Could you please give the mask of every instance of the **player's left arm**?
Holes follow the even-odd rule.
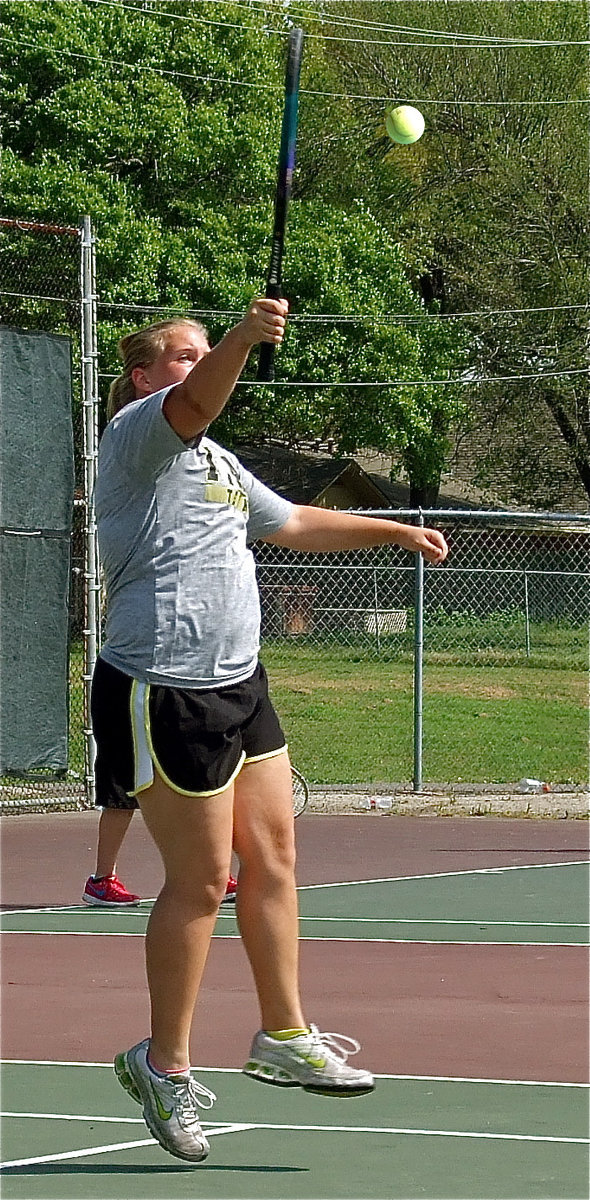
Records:
[[[308,506],[296,505],[284,525],[275,533],[263,539],[269,543],[300,551],[327,552],[362,548],[388,544],[396,544],[409,551],[422,553],[427,561],[434,564],[442,563],[447,558],[448,548],[444,535],[438,530],[386,520]]]

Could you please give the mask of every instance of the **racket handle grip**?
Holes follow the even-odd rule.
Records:
[[[257,381],[262,382],[272,382],[274,379],[274,363],[275,347],[273,343],[260,343],[257,376]],[[273,283],[267,283],[265,293],[266,298],[277,299],[283,298],[280,285]]]
[[[275,348],[273,344],[269,343],[260,343],[257,375],[257,381],[262,382],[272,382],[274,379],[274,356]]]

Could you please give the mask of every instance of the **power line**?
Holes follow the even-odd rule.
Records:
[[[282,37],[288,37],[289,29],[277,30],[270,29],[266,26],[237,24],[231,22],[211,20],[207,18],[195,16],[188,16],[164,10],[150,9],[147,15],[152,16],[161,16],[190,25],[201,24],[222,28],[230,28],[239,30],[252,31],[267,34],[275,34]],[[142,17],[146,15],[145,11],[129,4],[119,3],[115,0],[90,0],[93,4],[136,13]],[[255,15],[262,10],[248,8],[248,11]],[[229,0],[223,0],[225,4]]]
[[[307,18],[317,22],[338,26],[343,25],[349,28],[356,28],[370,32],[392,32],[408,34],[412,36],[419,34],[434,37],[451,37],[460,41],[470,41],[479,44],[489,43],[493,46],[553,46],[587,44],[587,42],[569,41],[558,39],[514,38],[504,35],[491,35],[464,33],[451,30],[436,30],[422,27],[376,22],[338,15],[331,16],[313,9],[309,5],[305,5],[296,12],[289,6],[289,15],[297,20]],[[262,12],[266,15],[276,11],[263,0],[253,0],[260,6],[253,10],[250,4],[245,5],[235,0],[235,4],[246,11]],[[225,3],[227,0],[211,0],[216,3]]]
[[[340,14],[330,15],[323,11],[314,8],[310,2],[306,4],[304,0],[295,0],[295,4],[289,4],[289,16],[293,17],[293,9],[297,8],[297,18],[304,16],[319,22],[337,25],[344,24],[351,28],[357,28],[380,32],[390,31],[397,32],[419,33],[431,36],[447,36],[468,40],[495,41],[502,40],[516,43],[524,41],[541,41],[541,39],[511,38],[504,35],[489,35],[457,32],[449,29],[441,30],[422,27],[396,24],[346,16]],[[251,3],[243,3],[243,0],[232,0],[232,6],[237,7],[249,12],[262,12],[270,15],[277,11],[277,6],[265,0],[251,0]],[[207,0],[215,5],[226,4],[229,0]],[[258,5],[253,9],[252,4]]]
[[[413,37],[418,34],[436,37],[450,36],[460,39],[471,39],[473,45],[462,42],[443,43],[439,41],[433,42],[400,41],[352,38],[323,33],[317,34],[306,31],[305,36],[309,39],[368,45],[446,49],[509,49],[546,47],[559,48],[581,45],[590,45],[588,40],[573,41],[557,40],[546,41],[536,40],[501,39],[483,38],[476,42],[477,35],[456,34],[450,31],[433,31],[402,26],[398,27],[386,27]],[[237,24],[225,21],[215,21],[202,17],[185,15],[158,9],[149,9],[149,16],[163,16],[169,19],[193,25],[198,24],[244,31],[255,31],[284,38],[288,36],[288,29],[272,29],[265,26],[262,30],[258,25]],[[92,0],[93,4],[145,15],[142,11],[131,5],[116,2],[117,0]],[[248,12],[265,14],[274,11],[267,9],[255,9],[247,8]],[[352,22],[347,27],[365,29],[365,25]],[[336,23],[329,19],[330,24]]]
[[[375,314],[330,314],[318,313],[289,315],[289,324],[323,323],[344,324],[367,323],[392,323],[398,321],[419,322],[417,321],[431,322],[511,315],[528,315],[538,313],[550,313],[580,310],[588,311],[590,303],[539,307],[469,311],[454,313],[419,313],[407,314],[403,313]],[[231,318],[240,318],[243,314],[243,310],[225,310],[210,308],[200,309],[163,305],[139,305],[99,300],[96,307],[138,312],[158,312],[163,311],[189,314],[193,316],[215,316]],[[4,293],[0,294],[19,295],[19,293]]]
[[[128,63],[117,60],[104,58],[98,55],[90,55],[67,50],[62,47],[42,46],[37,42],[32,42],[22,39],[17,40],[4,37],[0,37],[0,42],[16,46],[24,46],[51,53],[57,53],[71,58],[88,61],[132,71],[150,72],[164,76],[201,82],[210,82],[228,85],[245,87],[258,91],[280,91],[275,84],[256,84],[241,80],[237,80],[170,70],[152,65],[144,65],[136,62]]]
[[[485,376],[469,378],[461,377],[449,379],[397,379],[366,382],[362,381],[284,381],[276,380],[269,384],[247,379],[238,380],[235,387],[244,387],[294,389],[368,389],[375,388],[384,389],[392,387],[468,386],[501,382],[506,383],[572,376],[581,374],[588,375],[589,368],[579,368],[554,371],[503,376]],[[106,380],[117,378],[116,374],[99,373],[99,378]]]
[[[289,324],[362,324],[388,324],[400,321],[432,323],[442,321],[544,313],[548,314],[569,311],[589,311],[590,303],[539,307],[467,311],[455,313],[420,313],[410,314],[400,313],[378,314],[294,314],[289,316]],[[212,308],[194,308],[164,304],[134,304],[104,300],[97,300],[97,309],[117,310],[138,313],[142,312],[155,313],[164,312],[197,317],[212,316],[230,319],[242,318],[244,309],[227,310]],[[0,289],[0,295],[15,298],[68,304],[79,303],[79,298],[29,293]]]
[[[239,380],[236,386],[278,387],[295,389],[308,388],[320,389],[337,388],[341,389],[405,387],[446,386],[467,386],[501,382],[505,383],[588,374],[590,368],[575,368],[563,370],[503,376],[485,376],[469,378],[435,379],[413,380],[397,379],[367,382],[358,381],[352,382],[334,381],[330,382],[322,381],[297,382],[289,381],[276,381],[270,384],[247,380]]]
[[[42,46],[37,42],[0,36],[0,42],[16,47],[23,46],[76,59],[131,71],[149,72],[167,77],[190,80],[197,82],[216,83],[226,86],[245,87],[255,91],[270,91],[279,92],[279,88],[274,84],[251,83],[247,81],[171,70],[161,67],[136,63],[128,63],[95,55],[90,55],[50,46]],[[577,104],[590,104],[590,98],[559,100],[522,100],[514,101],[492,100],[487,101],[475,100],[441,99],[420,98],[401,95],[385,95],[375,96],[363,94],[337,93],[302,88],[299,94],[319,97],[360,100],[387,106],[395,99],[399,102],[405,101],[414,104],[464,107],[469,106],[519,107],[530,106],[559,106]]]

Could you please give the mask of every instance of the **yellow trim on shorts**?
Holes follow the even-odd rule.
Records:
[[[175,784],[167,775],[157,757],[152,741],[149,714],[149,699],[150,685],[146,685],[144,704],[144,719],[146,739],[152,762],[161,778],[171,790],[180,795],[192,798],[205,798],[220,795],[230,787],[239,773],[245,761],[245,752],[242,752],[238,765],[226,783],[219,788],[197,792],[184,789]],[[145,790],[145,784],[138,792]]]
[[[222,794],[231,786],[244,765],[245,755],[243,752],[237,767],[228,780],[222,787],[216,789],[199,792],[195,792],[183,789],[176,785],[165,773],[156,757],[154,755],[154,764],[159,775],[169,788],[177,794],[191,798],[207,798]]]
[[[134,779],[135,787],[127,793],[130,797],[134,797],[151,787],[154,781],[153,767],[148,740],[146,736],[146,745],[142,746],[140,742],[138,726],[136,719],[136,711],[139,688],[144,687],[142,711],[143,715],[143,734],[146,735],[146,698],[149,688],[134,679],[131,686],[129,703],[133,745],[134,771]],[[151,777],[147,780],[147,759],[149,753],[149,772]],[[141,782],[142,776],[146,778],[147,782]]]
[[[285,743],[281,748],[269,752],[254,756],[244,758],[244,765],[257,762],[276,757],[282,754],[287,753],[288,749],[288,744]]]

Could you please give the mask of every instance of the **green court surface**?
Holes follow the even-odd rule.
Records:
[[[179,1197],[302,1200],[366,1200],[427,1197],[554,1200],[584,1200],[588,1195],[588,1089],[583,1084],[380,1075],[373,1095],[344,1101],[256,1084],[237,1071],[208,1065],[197,1074],[218,1096],[214,1121],[202,1120],[212,1142],[207,1162],[195,1167],[171,1158],[150,1137],[138,1107],[119,1087],[109,1064],[10,1061],[2,1067],[2,1196],[5,1200],[174,1199]],[[300,887],[302,939],[496,945],[582,946],[588,939],[588,863],[572,862],[486,869]],[[151,904],[148,900],[135,909],[116,911],[73,906],[7,910],[2,917],[4,932],[143,938]],[[233,910],[221,909],[215,937],[238,937]]]
[[[424,942],[463,942],[519,944],[587,944],[588,927],[588,863],[576,862],[518,867],[504,867],[425,876],[317,885],[299,888],[302,938],[349,939]],[[137,908],[116,912],[79,906],[8,911],[1,916],[4,932],[101,934],[143,937],[150,906],[147,902]],[[216,927],[216,937],[238,937],[237,929],[232,909],[222,909]]]
[[[62,1199],[96,1197],[106,1200],[190,1197],[212,1198],[322,1198],[473,1197],[571,1198],[588,1196],[588,1093],[582,1086],[381,1076],[373,1095],[345,1102],[257,1084],[234,1071],[199,1070],[199,1077],[218,1094],[215,1122],[203,1122],[212,1143],[207,1162],[194,1167],[171,1158],[150,1139],[138,1108],[117,1085],[112,1070],[104,1065],[13,1063],[3,1065],[2,1196],[8,1200]]]

